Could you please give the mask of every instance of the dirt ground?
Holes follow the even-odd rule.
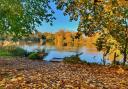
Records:
[[[95,65],[79,64],[65,64],[61,62],[58,63],[54,62],[50,62],[35,60],[36,61],[26,59],[24,58],[19,58],[11,60],[3,59],[0,58],[0,89],[128,89],[128,70],[125,70],[119,67],[115,67],[99,65]]]

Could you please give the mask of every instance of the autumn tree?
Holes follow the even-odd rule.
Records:
[[[26,36],[31,33],[31,32],[36,30],[36,26],[40,25],[42,22],[43,21],[50,22],[48,23],[52,24],[52,22],[55,18],[54,19],[53,14],[54,12],[49,4],[50,2],[50,0],[0,0],[0,34],[6,33],[4,34],[10,34],[14,37],[19,37]]]
[[[114,37],[109,34],[108,31],[108,30],[104,29],[106,31],[108,32],[106,32],[102,32],[104,33],[99,34],[99,36],[97,40],[96,41],[96,46],[98,51],[102,51],[103,55],[103,62],[105,66],[105,61],[108,59],[114,63],[112,64],[116,64],[117,59],[118,57],[118,59],[122,57],[121,55],[121,51],[119,50],[120,48],[119,42],[118,42],[113,38]]]
[[[127,7],[128,3],[127,1],[123,1],[125,2],[117,2],[113,5],[111,9],[112,13],[112,15],[111,15],[113,18],[112,24],[111,22],[108,27],[109,29],[110,34],[117,40],[117,42],[121,43],[118,45],[120,45],[120,49],[124,57],[123,60],[123,64],[125,64],[127,57],[128,42],[128,20],[127,22],[128,18],[128,5]],[[111,24],[113,25],[110,25]]]
[[[98,32],[104,34],[104,29],[107,29],[109,35],[117,42],[120,48],[118,49],[123,52],[124,57],[123,62],[124,60],[123,64],[125,64],[127,56],[126,52],[128,48],[128,28],[127,20],[128,18],[128,2],[124,0],[121,1],[117,0],[56,0],[57,8],[62,10],[64,11],[64,15],[68,15],[70,16],[70,20],[78,20],[79,17],[80,19],[78,30],[86,34],[84,35],[92,36],[92,34],[94,34]],[[103,39],[98,39],[101,40]],[[107,41],[102,41],[105,42]]]

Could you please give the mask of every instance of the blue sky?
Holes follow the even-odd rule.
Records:
[[[79,21],[74,21],[70,22],[69,20],[69,16],[64,16],[62,11],[56,9],[55,5],[52,3],[51,6],[54,10],[55,11],[55,15],[53,15],[57,18],[56,19],[53,23],[53,26],[50,26],[49,23],[43,22],[41,26],[37,27],[37,29],[41,32],[53,32],[51,33],[55,32],[60,31],[58,30],[62,29],[70,31],[77,31],[77,29]]]

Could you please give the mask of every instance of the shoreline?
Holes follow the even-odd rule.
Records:
[[[77,64],[66,64],[58,62],[59,63],[53,62],[48,62],[36,60],[35,61],[31,60],[22,60],[22,58],[20,58],[17,60],[9,60],[1,59],[0,57],[0,89],[17,89],[15,88],[21,89],[25,89],[23,88],[30,89],[34,89],[32,88],[39,89],[82,89],[123,89],[127,89],[128,83],[128,70],[121,69],[120,67],[115,67],[99,65]]]

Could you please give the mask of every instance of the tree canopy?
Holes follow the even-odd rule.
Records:
[[[57,5],[57,8],[64,11],[64,15],[69,15],[70,17],[71,22],[72,20],[76,20],[80,19],[79,28],[78,26],[78,31],[82,31],[83,32],[87,35],[90,35],[98,31],[102,31],[100,30],[104,28],[102,27],[105,27],[105,29],[108,24],[106,22],[113,17],[111,16],[113,15],[111,15],[115,9],[115,13],[119,8],[117,7],[125,7],[125,10],[128,6],[128,2],[124,0],[121,1],[117,0],[55,0]]]
[[[44,21],[49,22],[51,25],[52,23],[52,22],[55,18],[53,16],[54,11],[52,9],[50,5],[50,0],[0,0],[0,33],[3,34],[10,34],[14,36],[15,37],[20,37],[28,35],[28,33],[32,33],[30,32],[35,31],[35,28],[36,26],[41,24],[43,20]]]
[[[110,49],[113,49],[113,47],[120,50],[124,57],[124,65],[127,57],[126,51],[127,53],[128,47],[128,1],[124,0],[56,0],[57,8],[62,10],[64,11],[64,15],[69,15],[71,21],[80,19],[78,30],[79,31],[85,33],[85,35],[91,36],[93,34],[98,32],[99,33],[100,33],[98,40],[97,38],[97,43],[98,49],[104,50],[105,48],[106,50],[106,52],[110,53]],[[111,40],[113,40],[116,42],[111,42]],[[118,47],[117,45],[118,43]]]

